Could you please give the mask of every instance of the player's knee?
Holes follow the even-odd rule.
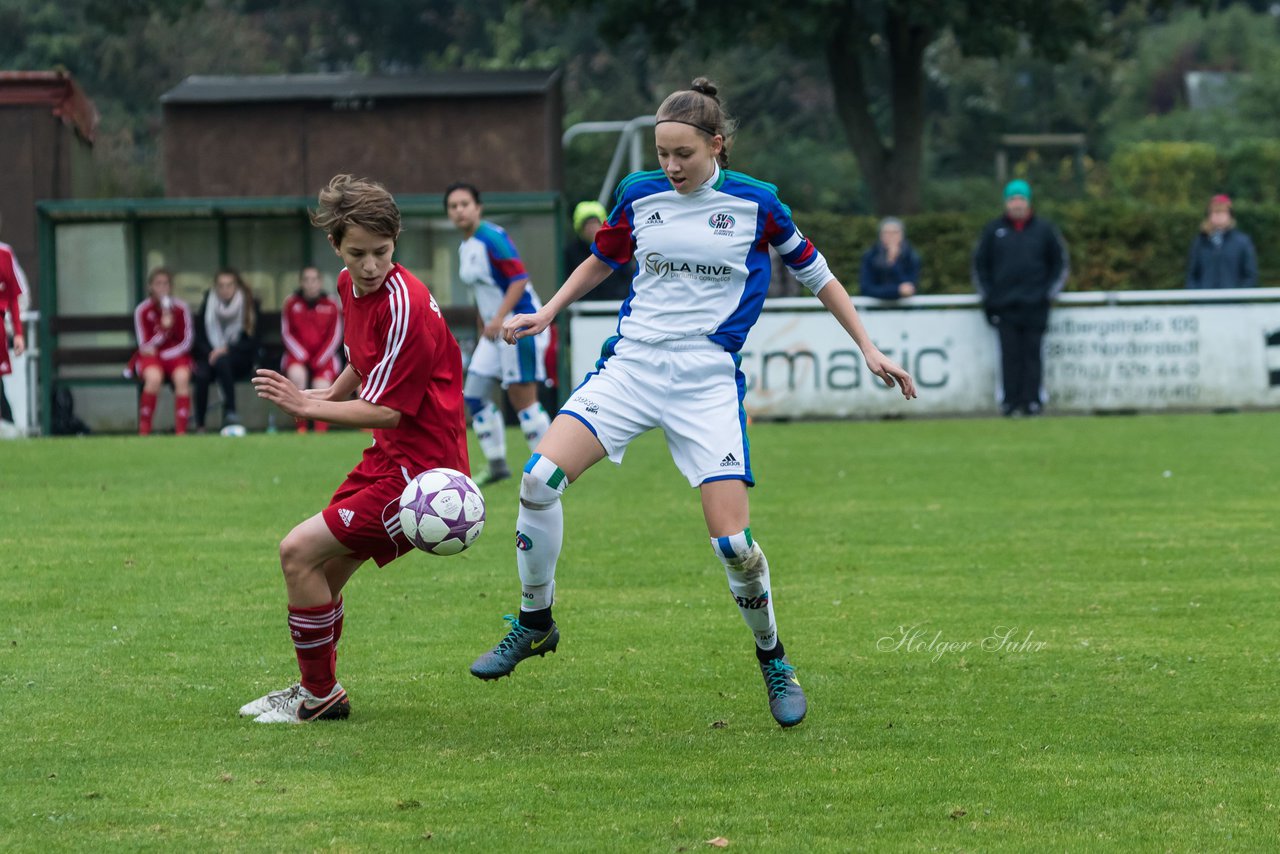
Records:
[[[527,472],[522,477],[520,492],[520,503],[527,508],[538,510],[547,509],[560,500],[562,492],[551,487],[535,476]]]
[[[752,540],[747,530],[727,537],[712,538],[713,550],[722,561],[727,569],[749,580],[762,574],[766,566],[764,554],[759,545]]]
[[[473,414],[483,407],[497,384],[493,378],[480,376],[470,372],[464,379],[463,393],[465,402]]]
[[[309,551],[305,537],[295,527],[279,544],[279,554],[282,571],[287,578],[296,577],[311,568],[308,561]]]
[[[525,467],[521,482],[520,495],[521,504],[529,509],[538,510],[548,509],[558,502],[568,484],[568,480],[563,471],[554,462],[539,454],[534,454]]]

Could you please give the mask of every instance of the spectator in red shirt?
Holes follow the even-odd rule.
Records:
[[[12,372],[4,326],[5,314],[10,316],[13,332],[13,356],[21,356],[25,350],[25,341],[20,308],[20,299],[26,290],[26,281],[24,273],[12,249],[8,244],[0,243],[0,378]],[[22,435],[13,424],[13,415],[0,379],[0,437]]]
[[[324,283],[318,268],[310,265],[301,271],[298,289],[285,300],[281,313],[282,337],[285,348],[281,370],[299,388],[325,389],[330,387],[342,368],[338,354],[343,340],[341,308],[337,300],[324,291]],[[327,432],[328,424],[323,421],[314,421],[315,432]],[[304,419],[297,421],[297,432],[306,432],[308,422]]]
[[[191,310],[184,301],[172,295],[172,273],[166,268],[155,268],[148,276],[148,297],[135,309],[134,318],[138,349],[130,360],[126,375],[140,377],[143,387],[139,402],[139,435],[150,435],[159,389],[167,381],[173,384],[175,398],[175,433],[186,434],[190,415],[190,385],[192,366],[191,352],[194,336]]]

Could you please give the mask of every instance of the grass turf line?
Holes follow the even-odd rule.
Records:
[[[654,434],[635,443],[621,469],[603,464],[566,491],[566,548],[558,574],[561,650],[492,685],[470,678],[466,665],[499,637],[518,596],[511,548],[517,481],[489,488],[487,530],[472,551],[448,559],[416,554],[382,570],[366,566],[349,586],[339,674],[354,703],[348,723],[266,728],[234,717],[240,703],[296,678],[274,548],[291,525],[321,508],[366,441],[358,434],[27,441],[4,446],[0,482],[10,513],[0,535],[0,848],[22,850],[170,848],[195,844],[221,849],[446,847],[694,849],[721,835],[737,850],[1023,850],[1268,848],[1275,840],[1277,760],[1273,725],[1278,647],[1273,496],[1280,471],[1280,414],[1219,416],[758,425],[752,428],[753,530],[770,557],[781,632],[811,699],[810,719],[783,733],[769,718],[749,639],[707,542],[697,503]],[[1007,630],[1023,650],[984,650],[981,641]]]

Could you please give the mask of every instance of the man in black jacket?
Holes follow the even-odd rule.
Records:
[[[1061,233],[1048,221],[1035,215],[1031,207],[1031,189],[1025,180],[1013,180],[1004,188],[1005,214],[987,224],[973,254],[972,277],[989,322],[996,328],[1000,341],[1003,388],[1001,411],[1006,417],[1018,414],[1037,415],[1042,411],[1042,344],[1051,302],[1062,290],[1069,274],[1069,261]]]

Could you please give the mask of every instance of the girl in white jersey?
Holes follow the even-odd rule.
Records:
[[[593,256],[581,264],[544,308],[508,319],[503,333],[509,342],[542,332],[565,306],[584,295],[620,266],[635,258],[638,266],[631,293],[620,312],[617,335],[606,342],[600,362],[563,407],[523,471],[517,527],[517,560],[522,589],[521,613],[499,645],[475,661],[470,672],[485,680],[508,675],[522,659],[555,650],[560,634],[551,616],[555,566],[564,533],[560,498],[567,485],[605,456],[619,464],[629,442],[650,428],[662,427],[677,467],[699,491],[712,547],[726,571],[730,590],[753,636],[772,714],[780,726],[795,726],[805,717],[807,702],[775,628],[768,561],[750,531],[747,487],[754,485],[742,403],[745,387],[738,352],[759,315],[769,283],[769,246],[773,247],[855,341],[870,371],[909,399],[917,396],[911,376],[875,348],[843,286],[831,273],[824,258],[796,228],[773,186],[725,169],[730,125],[711,82],[701,77],[689,89],[670,94],[658,110],[655,139],[661,171],[629,175],[618,188],[616,208],[594,241]]]

